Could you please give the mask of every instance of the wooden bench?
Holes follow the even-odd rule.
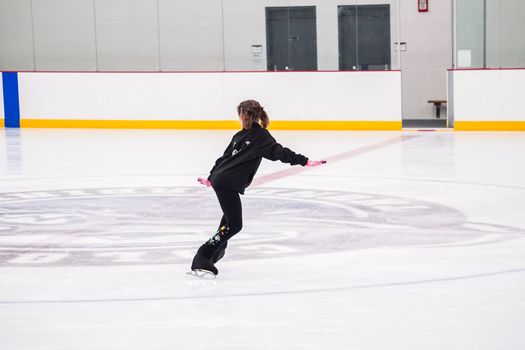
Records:
[[[430,103],[434,104],[434,105],[436,108],[436,118],[438,118],[439,119],[441,115],[441,106],[442,104],[446,104],[448,102],[445,100],[429,100],[426,102]]]

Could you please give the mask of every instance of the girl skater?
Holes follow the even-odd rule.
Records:
[[[316,166],[327,162],[325,161],[311,161],[306,157],[280,145],[271,135],[267,129],[269,122],[268,115],[257,101],[248,100],[241,103],[237,108],[242,129],[234,135],[230,143],[221,157],[217,159],[207,179],[201,178],[197,180],[202,184],[213,188],[217,196],[223,215],[217,232],[199,248],[193,260],[190,274],[201,277],[211,274],[214,278],[218,273],[218,269],[213,265],[224,256],[228,240],[242,229],[242,209],[240,196],[251,183],[263,157],[273,161],[279,160],[290,165]]]

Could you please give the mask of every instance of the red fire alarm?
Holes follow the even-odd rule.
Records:
[[[418,0],[418,11],[421,12],[428,12],[428,0]]]

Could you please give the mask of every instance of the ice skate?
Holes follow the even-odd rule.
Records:
[[[196,277],[206,279],[215,279],[216,277],[217,276],[210,271],[198,269],[194,270],[192,270],[186,273],[187,274]]]
[[[218,251],[216,251],[216,247],[205,242],[198,250],[192,262],[191,271],[187,273],[197,277],[211,277],[215,278],[217,276],[218,272],[217,268],[214,265],[213,258],[215,253],[221,253]]]

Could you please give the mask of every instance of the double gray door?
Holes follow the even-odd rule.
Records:
[[[266,7],[267,68],[271,71],[294,70],[304,70],[306,71],[317,70],[317,58],[316,13],[315,6],[299,6],[295,7]]]

